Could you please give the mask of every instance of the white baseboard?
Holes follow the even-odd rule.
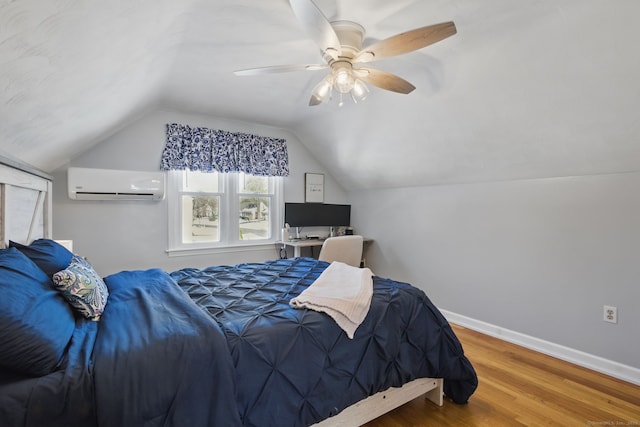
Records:
[[[441,309],[441,312],[449,322],[519,345],[544,354],[552,356],[633,384],[640,385],[640,369],[623,364],[567,347],[517,332]]]

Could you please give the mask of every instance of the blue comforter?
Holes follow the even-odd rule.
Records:
[[[240,418],[236,408],[233,366],[225,338],[217,323],[199,309],[165,272],[154,269],[146,271],[126,271],[104,278],[110,293],[107,306],[100,322],[92,322],[78,317],[74,334],[62,364],[56,372],[39,378],[32,378],[0,371],[0,426],[114,427],[171,426],[241,426]]]
[[[186,269],[170,274],[199,306],[212,316],[226,335],[235,368],[238,408],[244,426],[306,426],[335,415],[346,407],[370,395],[421,377],[440,377],[445,379],[445,394],[457,403],[465,403],[477,386],[476,374],[448,323],[422,291],[410,285],[374,276],[374,292],[369,313],[351,340],[328,315],[314,311],[293,309],[288,302],[312,283],[329,264],[311,258],[295,258],[258,264],[243,264],[231,267],[213,267],[201,270]]]
[[[159,270],[122,272],[104,279],[110,290],[108,309],[102,318],[94,349],[94,376],[97,407],[97,422],[99,426],[239,426],[240,422],[235,403],[235,388],[233,366],[224,335],[217,324],[197,307],[166,273]]]
[[[329,316],[321,313],[290,308],[288,301],[310,285],[328,264],[305,257],[257,264],[182,270],[169,274],[157,269],[145,271],[126,271],[104,278],[111,295],[100,323],[78,319],[72,341],[59,370],[43,377],[31,378],[0,370],[0,420],[2,425],[53,426],[304,426],[330,417],[356,401],[392,386],[399,386],[418,377],[445,377],[445,394],[458,403],[466,402],[477,386],[476,376],[450,326],[421,290],[406,284],[375,276],[373,298],[369,313],[351,341]]]

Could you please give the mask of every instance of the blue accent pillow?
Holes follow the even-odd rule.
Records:
[[[29,375],[40,376],[53,372],[62,358],[75,328],[75,318],[70,307],[53,287],[49,277],[25,255],[15,248],[0,249],[0,366]]]
[[[50,277],[55,273],[67,267],[69,264],[73,255],[68,249],[51,239],[37,239],[27,246],[11,241],[9,243],[9,247],[14,247],[19,250],[29,258]]]
[[[98,321],[105,308],[108,296],[108,290],[102,278],[98,275],[90,264],[81,257],[74,255],[66,269],[56,272],[53,276],[53,282],[55,287],[64,297],[74,309],[88,319]]]

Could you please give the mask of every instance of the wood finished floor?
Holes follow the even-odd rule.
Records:
[[[439,407],[421,397],[365,425],[371,427],[453,426],[640,426],[640,387],[527,349],[456,325],[452,325],[478,375],[479,387],[466,405],[458,405],[445,399],[445,406]]]

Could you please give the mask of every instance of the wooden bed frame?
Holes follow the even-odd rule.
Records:
[[[443,379],[421,378],[412,381],[399,388],[389,388],[388,390],[378,393],[360,401],[348,407],[338,414],[319,423],[313,425],[313,427],[347,427],[360,426],[424,394],[426,398],[439,406],[443,405]]]
[[[9,240],[27,244],[38,238],[52,238],[52,177],[47,174],[22,163],[0,156],[0,248],[6,247]],[[350,426],[362,425],[422,395],[439,406],[443,405],[443,379],[421,378],[408,383],[399,388],[392,388],[369,397],[347,408],[338,414],[314,425],[317,427]]]

